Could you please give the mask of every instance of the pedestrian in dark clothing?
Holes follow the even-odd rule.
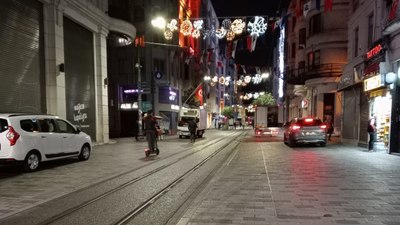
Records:
[[[194,143],[196,138],[196,133],[197,125],[195,120],[193,119],[194,120],[190,120],[188,124],[188,128],[190,133],[190,137],[191,143]]]
[[[334,130],[334,128],[332,120],[330,114],[329,116],[327,116],[325,121],[324,122],[325,126],[326,124],[326,128],[328,140],[329,141],[331,140],[331,136]]]
[[[156,134],[157,130],[156,125],[157,127],[157,121],[155,117],[153,116],[151,111],[149,111],[146,117],[145,116],[143,120],[144,122],[144,128],[146,133],[146,137],[148,142],[148,148],[151,150],[155,151],[156,149],[156,143],[155,145],[156,139]]]
[[[368,126],[367,130],[369,134],[369,142],[368,151],[372,151],[373,149],[374,143],[375,141],[376,131],[375,118],[374,117],[370,118],[370,119],[368,123]]]

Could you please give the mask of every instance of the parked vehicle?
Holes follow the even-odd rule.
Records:
[[[190,137],[190,133],[188,127],[188,122],[193,119],[196,120],[197,126],[198,127],[196,133],[197,137],[201,138],[203,135],[206,129],[207,125],[207,113],[205,109],[197,109],[181,108],[180,112],[180,116],[177,129],[178,131],[179,138],[188,137]]]
[[[264,106],[257,106],[255,110],[254,125],[255,136],[269,135],[270,136],[276,136],[278,135],[278,131],[279,129],[275,127],[268,127],[268,107]]]
[[[322,147],[326,146],[327,141],[326,134],[326,125],[318,118],[312,118],[309,117],[305,118],[296,118],[284,125],[284,143],[289,145],[291,147],[301,143],[313,143],[318,144]]]
[[[25,171],[29,172],[37,170],[42,162],[70,157],[77,157],[81,160],[88,160],[90,156],[92,145],[90,136],[80,130],[67,121],[56,116],[50,115],[42,115],[20,114],[0,114],[0,164],[22,164]]]

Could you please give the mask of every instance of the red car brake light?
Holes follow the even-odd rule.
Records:
[[[306,117],[305,122],[309,123],[313,122],[313,118],[307,118]]]
[[[10,146],[16,145],[14,144],[16,143],[20,136],[14,129],[13,127],[9,126],[9,129],[7,135],[6,133],[6,138],[9,140],[10,144]]]
[[[301,127],[297,125],[294,125],[290,128],[293,130],[299,130]]]
[[[327,126],[325,125],[321,125],[320,128],[322,129],[326,129]]]

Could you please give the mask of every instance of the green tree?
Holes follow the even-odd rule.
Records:
[[[263,95],[261,95],[256,99],[253,100],[252,104],[259,106],[270,106],[275,105],[275,100],[271,93],[267,93]]]
[[[234,117],[234,111],[232,107],[228,106],[225,106],[227,107],[223,107],[225,108],[223,109],[221,114],[226,117],[229,118],[229,119]]]

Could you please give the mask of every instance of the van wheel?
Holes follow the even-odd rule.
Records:
[[[39,153],[34,151],[35,152],[29,152],[24,161],[23,166],[24,171],[28,172],[32,172],[38,169],[41,160],[40,159],[40,155]]]
[[[84,145],[82,148],[80,153],[78,157],[80,161],[84,161],[89,159],[90,158],[91,150],[90,152],[90,147],[88,145]]]
[[[326,146],[326,142],[321,142],[320,145],[321,147],[325,147]]]

